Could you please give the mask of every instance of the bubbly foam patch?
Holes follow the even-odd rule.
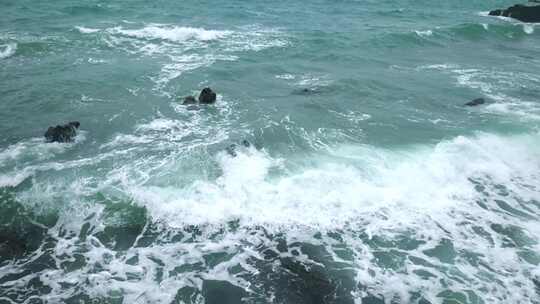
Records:
[[[106,30],[110,33],[123,35],[131,37],[151,40],[154,39],[160,39],[175,42],[183,42],[192,39],[203,41],[209,41],[224,38],[234,33],[230,31],[207,30],[202,28],[183,27],[164,25],[149,25],[141,29],[126,29],[122,27],[117,27]]]
[[[527,34],[533,34],[535,29],[534,25],[532,24],[524,24],[523,27],[524,32]]]
[[[253,147],[238,147],[236,158],[220,151],[213,159],[219,173],[215,178],[201,173],[187,181],[179,178],[187,172],[178,169],[177,160],[186,150],[167,156],[139,158],[132,162],[129,153],[139,140],[127,135],[116,135],[103,152],[115,150],[129,160],[105,173],[106,182],[92,177],[56,183],[36,181],[31,190],[19,195],[20,201],[54,206],[60,198],[46,199],[47,193],[61,194],[73,207],[63,209],[58,224],[48,232],[58,240],[50,252],[58,265],[84,256],[84,264],[70,270],[46,268],[29,276],[36,276],[51,289],[47,295],[60,299],[66,299],[82,290],[92,298],[122,295],[124,301],[150,303],[170,303],[183,286],[201,290],[205,279],[227,281],[263,301],[270,292],[279,296],[281,291],[265,276],[280,273],[282,257],[305,263],[325,263],[328,272],[337,263],[351,272],[352,288],[348,293],[358,299],[369,294],[387,299],[396,298],[403,302],[413,301],[415,291],[432,303],[442,303],[445,292],[462,292],[471,304],[479,298],[486,302],[529,302],[535,295],[531,277],[537,267],[525,256],[538,251],[538,243],[540,202],[540,134],[505,137],[481,133],[473,137],[459,137],[433,145],[422,145],[389,150],[366,145],[348,145],[329,148],[327,158],[313,155],[308,159],[279,159]],[[112,199],[122,192],[131,208],[144,207],[149,217],[149,223],[133,222],[128,225],[142,235],[134,239],[135,244],[120,252],[114,249],[115,243],[103,237],[105,226],[113,218],[127,217],[128,213],[108,214],[101,203],[96,205],[94,195],[99,192]],[[184,121],[159,118],[137,126],[135,135],[181,147],[181,142],[162,137],[166,133],[184,132]],[[297,253],[284,252],[275,260],[266,260],[263,247],[278,252],[277,238],[280,234]],[[25,267],[24,263],[3,265],[0,273],[18,272]],[[299,244],[321,247],[327,254],[316,257]],[[80,238],[80,227],[86,222],[94,229],[84,240]],[[15,280],[3,284],[5,290],[18,289]],[[126,239],[130,234],[120,229],[118,236]],[[165,172],[172,173],[165,179],[155,177]],[[264,269],[265,263],[272,263],[272,271]],[[35,257],[45,253],[37,250]]]
[[[85,34],[90,34],[100,32],[100,29],[90,28],[81,26],[77,26],[75,27],[80,33]]]
[[[240,218],[253,224],[261,223],[314,226],[331,229],[342,226],[360,217],[363,213],[382,208],[396,209],[406,208],[432,215],[440,209],[465,207],[477,194],[469,178],[482,177],[487,173],[494,182],[505,183],[512,180],[515,173],[536,177],[538,151],[532,141],[525,146],[507,147],[508,143],[494,136],[487,135],[475,140],[463,137],[437,145],[433,150],[422,149],[392,153],[364,147],[343,147],[335,151],[336,156],[356,159],[355,155],[363,155],[360,164],[325,163],[292,175],[275,179],[268,178],[269,170],[283,165],[281,160],[274,160],[263,153],[252,149],[234,158],[229,157],[224,152],[216,158],[224,174],[217,180],[209,183],[200,181],[182,189],[154,187],[128,187],[136,199],[149,209],[157,218],[166,217],[170,223],[180,221],[176,225],[218,223],[234,218]],[[499,153],[493,153],[490,149],[500,149]],[[514,162],[508,163],[507,159],[513,158]],[[515,159],[518,154],[524,158]]]
[[[0,173],[0,187],[15,187],[29,177],[33,175],[37,172],[61,167],[63,165],[53,162],[45,162],[49,160],[71,148],[75,145],[85,140],[87,133],[81,130],[73,143],[48,143],[42,138],[34,138],[11,145],[0,151],[0,169],[3,173]],[[25,165],[19,168],[19,164]]]
[[[216,30],[192,27],[185,27],[168,24],[147,24],[137,27],[134,23],[124,22],[125,25],[102,29],[93,29],[80,26],[76,27],[79,32],[86,34],[103,33],[99,36],[109,47],[121,50],[135,56],[151,56],[161,61],[161,70],[150,77],[155,83],[155,90],[170,97],[177,88],[168,88],[168,84],[186,72],[201,68],[207,67],[219,61],[237,61],[240,52],[256,52],[275,47],[286,47],[288,43],[283,34],[277,30],[260,28],[255,26],[241,27],[235,30]]]
[[[202,56],[197,54],[192,54],[188,55],[182,55],[171,58],[172,62],[163,66],[159,75],[159,76],[151,78],[161,88],[171,81],[181,76],[183,73],[201,68],[210,66],[218,61],[236,61],[239,57],[230,55],[206,55]]]
[[[480,91],[483,95],[496,102],[496,103],[485,106],[482,110],[496,114],[502,114],[516,117],[527,120],[538,120],[540,117],[540,108],[537,101],[533,100],[524,100],[513,96],[515,92],[520,90],[524,87],[528,87],[532,88],[540,86],[540,78],[536,75],[528,73],[518,72],[510,72],[493,69],[494,70],[486,70],[475,68],[465,68],[451,63],[422,66],[417,69],[421,70],[424,69],[437,70],[451,74],[456,80],[457,85],[474,89]]]
[[[14,55],[17,49],[17,44],[15,43],[7,43],[9,44],[0,45],[0,59],[4,59],[10,57]]]
[[[415,32],[418,36],[425,37],[431,36],[433,35],[433,31],[431,30],[426,30],[420,31],[422,30],[416,30]]]

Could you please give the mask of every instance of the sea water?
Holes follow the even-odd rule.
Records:
[[[190,1],[34,1],[0,1],[0,269],[0,303],[536,303],[540,303],[540,32],[535,25],[489,16],[484,12],[513,5],[513,1],[378,1],[368,0],[260,1],[216,0]],[[82,124],[73,143],[46,143],[42,135],[48,127],[76,120]],[[183,106],[182,97],[195,94],[209,86],[219,94],[215,106]],[[485,98],[486,104],[471,108],[463,105],[474,98]],[[235,157],[226,150],[236,143]]]

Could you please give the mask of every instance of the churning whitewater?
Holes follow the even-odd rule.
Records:
[[[509,1],[453,1],[447,4],[422,1],[300,1],[274,2],[225,0],[207,1],[55,1],[46,3],[25,0],[0,4],[0,235],[0,303],[185,303],[234,304],[238,303],[449,304],[509,303],[540,304],[540,33],[538,25],[487,13],[516,4]],[[203,88],[213,88],[215,102],[197,102]]]

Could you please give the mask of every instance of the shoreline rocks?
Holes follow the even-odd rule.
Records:
[[[49,127],[44,136],[47,142],[56,142],[65,143],[72,142],[77,134],[76,130],[80,127],[80,123],[78,121],[74,121],[64,125],[58,125],[55,127]]]
[[[490,11],[489,14],[491,16],[500,16],[513,18],[523,22],[532,23],[536,23],[540,22],[540,5],[524,5],[518,4],[513,6],[506,9],[498,9]]]

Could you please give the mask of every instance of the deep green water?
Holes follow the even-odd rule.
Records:
[[[184,1],[0,1],[0,268],[0,303],[471,303],[540,303],[540,26],[486,16],[486,10],[511,6],[513,1]],[[44,143],[43,134],[48,126],[77,120],[82,124],[74,144]],[[187,107],[180,104],[183,96],[194,94],[207,85],[219,93],[215,106]],[[235,158],[226,153],[225,148],[246,139],[254,145],[249,148],[239,147]],[[462,104],[481,96],[489,103],[472,108]]]

